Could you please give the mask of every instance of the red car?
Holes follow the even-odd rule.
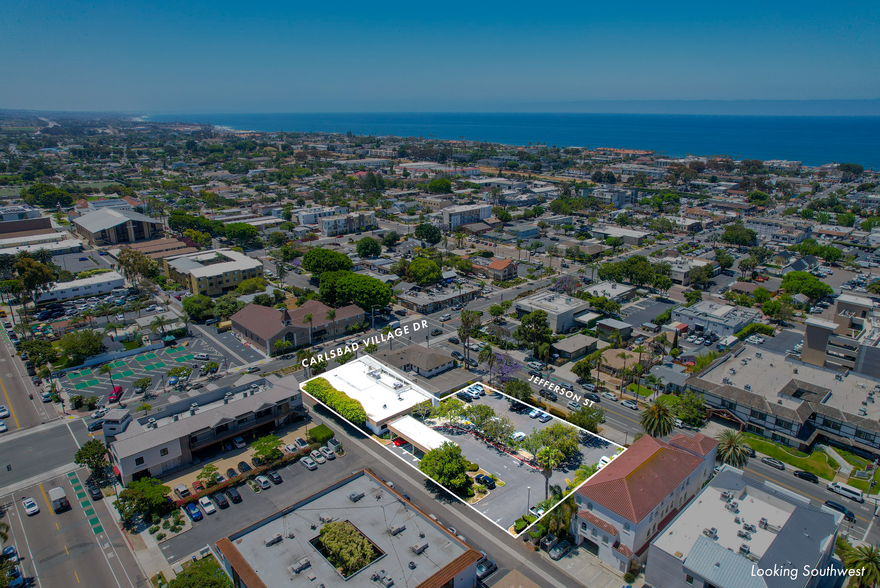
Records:
[[[118,386],[115,386],[109,397],[109,402],[117,402],[121,396],[122,394],[122,388]]]
[[[345,236],[343,235],[337,235],[336,238],[339,239],[343,238]]]
[[[394,440],[394,445],[398,447],[400,447],[408,443],[407,442],[406,440],[400,437],[399,437]]]

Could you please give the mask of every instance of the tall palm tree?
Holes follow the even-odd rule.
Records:
[[[858,579],[857,585],[864,588],[869,587],[874,588],[880,581],[880,549],[872,545],[862,545],[847,551],[843,557],[843,563],[847,569],[862,570],[861,576]]]
[[[645,433],[651,436],[659,438],[670,434],[674,429],[674,415],[668,404],[664,402],[656,402],[647,409],[642,412],[640,419],[640,423]]]
[[[639,353],[638,364],[640,367],[642,364],[641,362],[642,358],[642,354],[647,352],[647,348],[643,345],[639,345],[635,347],[634,347],[633,351]]]
[[[626,363],[628,358],[633,357],[625,352],[626,351],[622,351],[615,356],[622,359],[623,359],[623,368],[621,371],[621,394],[622,394],[625,381]]]
[[[325,314],[325,318],[329,321],[334,321],[336,316],[336,310],[334,309],[328,309]]]
[[[313,343],[312,342],[312,321],[313,317],[312,313],[307,313],[303,318],[303,323],[309,323],[309,344]]]
[[[572,493],[566,495],[561,486],[555,484],[550,486],[550,496],[539,505],[547,512],[545,519],[548,531],[557,535],[568,530],[573,516],[577,511],[577,504]]]
[[[595,367],[597,375],[595,379],[597,383],[597,389],[599,386],[599,377],[601,373],[601,368],[603,364],[607,364],[607,359],[601,351],[596,353],[596,355],[591,365]]]
[[[717,435],[716,439],[719,443],[717,454],[719,460],[723,463],[739,468],[743,467],[748,463],[749,455],[749,451],[746,443],[746,439],[741,433],[727,429]]]
[[[566,478],[566,482],[568,486],[568,489],[574,489],[591,476],[598,471],[598,463],[590,465],[583,464],[575,471],[574,478],[570,480]]]
[[[314,352],[309,348],[303,348],[298,350],[296,355],[297,363],[301,365],[305,362],[305,366],[307,377],[309,377],[310,371],[310,361],[314,356]]]
[[[536,461],[542,468],[545,479],[545,499],[549,498],[549,480],[553,469],[557,467],[564,459],[562,452],[555,448],[544,446],[539,449],[535,456]]]
[[[496,362],[496,357],[494,351],[488,344],[480,350],[478,357],[478,362],[486,364],[489,372],[490,378],[490,385],[492,378],[492,370]]]
[[[150,328],[153,333],[163,334],[165,328],[171,321],[163,315],[156,315],[153,319],[150,324]]]
[[[99,369],[99,374],[103,375],[106,374],[108,375],[108,382],[112,388],[113,383],[112,380],[112,366],[109,364],[103,364]]]
[[[189,313],[185,311],[183,311],[180,316],[180,317],[184,324],[185,331],[188,335],[189,334],[188,327],[190,320],[191,322],[191,317]]]
[[[129,310],[132,312],[137,312],[139,319],[141,315],[141,311],[146,308],[146,304],[138,300],[133,302],[129,306]]]

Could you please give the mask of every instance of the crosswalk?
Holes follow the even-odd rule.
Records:
[[[71,484],[75,493],[76,498],[83,509],[93,533],[98,535],[105,532],[101,524],[94,507],[89,499],[87,494],[76,472],[67,473],[68,480]]]

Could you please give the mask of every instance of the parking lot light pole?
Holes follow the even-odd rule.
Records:
[[[531,486],[527,487],[528,492],[527,499],[527,514],[530,508],[530,487]]]

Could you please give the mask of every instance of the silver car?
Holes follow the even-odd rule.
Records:
[[[309,457],[304,457],[300,460],[302,465],[308,469],[308,470],[313,471],[317,469],[318,467],[317,463]]]
[[[309,457],[313,460],[319,464],[323,464],[326,463],[326,459],[321,453],[321,452],[317,450],[310,451]]]
[[[320,453],[328,460],[335,460],[336,456],[335,452],[326,446],[323,446],[319,448]]]

